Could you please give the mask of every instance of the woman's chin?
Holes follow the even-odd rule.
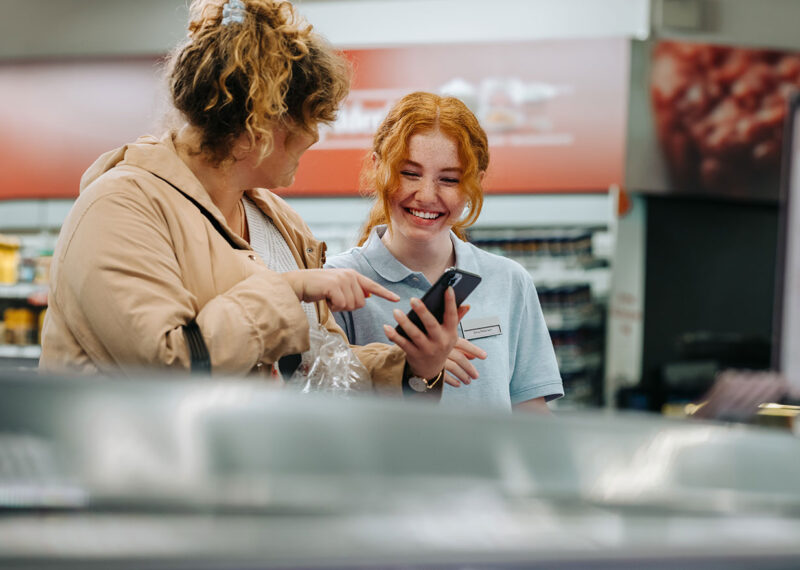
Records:
[[[423,222],[412,221],[406,224],[407,229],[406,233],[410,239],[431,239],[443,233],[449,233],[450,227],[444,223],[438,220],[431,221],[427,220]]]
[[[294,183],[295,179],[295,175],[291,175],[275,180],[273,184],[265,187],[271,189],[285,189],[291,187]]]

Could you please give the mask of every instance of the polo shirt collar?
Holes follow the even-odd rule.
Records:
[[[381,238],[386,230],[386,225],[377,225],[371,232],[362,250],[364,257],[374,271],[386,281],[395,283],[402,281],[414,273],[395,258],[382,242]]]
[[[386,230],[386,225],[378,225],[373,229],[363,247],[362,251],[365,259],[376,273],[389,282],[399,282],[416,273],[409,269],[395,258],[382,242],[381,238]],[[478,264],[473,251],[467,243],[462,241],[451,231],[450,236],[454,246],[457,267],[478,274]]]
[[[468,243],[458,238],[451,229],[450,236],[454,246],[456,265],[457,268],[474,273],[479,274],[479,265],[475,255],[475,249]]]

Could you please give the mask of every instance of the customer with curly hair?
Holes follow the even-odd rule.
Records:
[[[349,70],[344,60],[296,14],[290,3],[271,0],[193,0],[190,9],[189,39],[171,54],[168,77],[171,98],[182,122],[159,138],[147,136],[100,157],[82,178],[80,195],[63,226],[53,259],[49,305],[43,332],[40,367],[44,370],[132,373],[145,368],[196,370],[228,375],[262,374],[275,377],[272,365],[309,348],[309,327],[320,323],[331,332],[342,335],[329,310],[354,310],[371,294],[394,302],[398,297],[353,270],[322,270],[326,250],[290,206],[267,189],[291,185],[301,156],[318,138],[317,124],[332,121],[349,88]],[[378,344],[354,349],[371,372],[375,392],[399,394],[412,375],[431,381],[429,393],[437,394],[446,357],[456,342],[459,311],[451,294],[443,325],[428,312],[420,309],[427,334],[402,321],[412,340],[403,349]]]

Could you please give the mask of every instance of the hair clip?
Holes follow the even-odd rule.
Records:
[[[242,0],[229,0],[223,7],[221,25],[225,26],[234,23],[243,23],[246,15],[246,8]]]

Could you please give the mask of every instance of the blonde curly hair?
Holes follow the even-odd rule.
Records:
[[[229,0],[193,0],[190,6],[189,39],[170,54],[168,65],[169,88],[174,106],[188,122],[202,131],[201,152],[206,153],[212,162],[219,164],[232,158],[233,142],[246,133],[252,148],[260,148],[262,158],[270,154],[273,148],[272,131],[277,124],[293,130],[313,131],[318,123],[329,123],[335,120],[338,107],[349,91],[350,69],[347,60],[336,51],[299,16],[289,2],[273,0],[242,0],[245,10],[241,21],[222,23],[223,7]]]
[[[487,135],[472,112],[460,99],[425,92],[413,92],[400,99],[391,109],[374,136],[372,150],[364,161],[361,174],[361,191],[374,197],[375,201],[367,220],[361,229],[358,244],[363,245],[375,225],[386,224],[391,228],[390,201],[392,196],[400,187],[400,172],[404,163],[408,158],[410,138],[416,134],[438,130],[456,142],[463,172],[460,180],[459,189],[467,202],[467,214],[453,224],[452,229],[460,239],[465,240],[465,230],[477,220],[483,206],[483,189],[481,183],[481,173],[485,172],[489,163],[489,151]]]

